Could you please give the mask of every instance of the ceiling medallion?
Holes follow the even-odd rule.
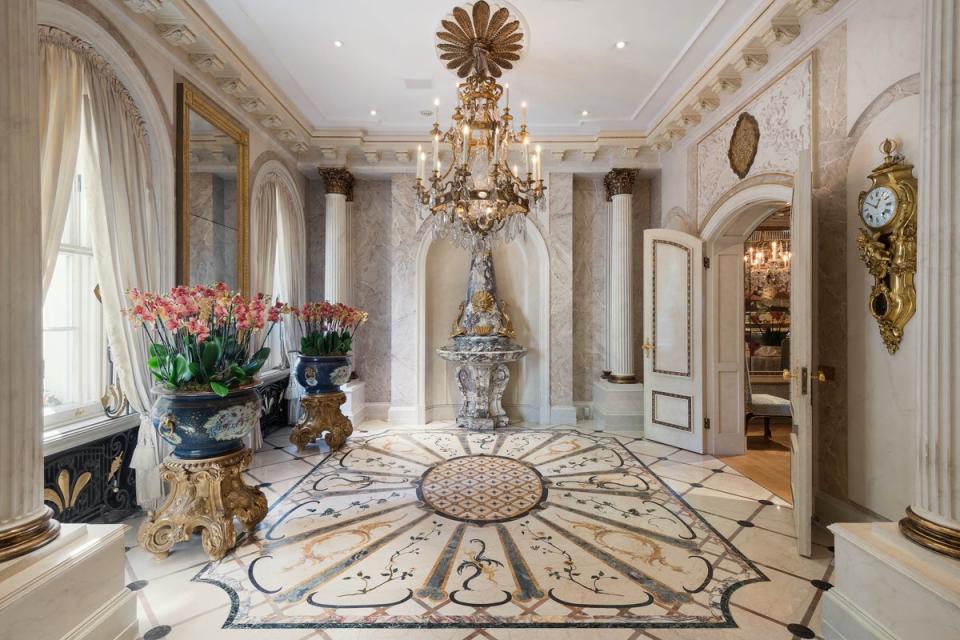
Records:
[[[515,129],[509,103],[509,85],[500,85],[496,80],[520,58],[524,36],[519,20],[513,18],[507,8],[492,9],[485,0],[479,0],[468,8],[455,7],[436,33],[436,46],[440,60],[464,80],[458,84],[458,95],[450,126],[444,132],[440,127],[438,101],[435,105],[430,168],[427,172],[427,153],[419,146],[417,162],[417,206],[422,216],[432,216],[435,235],[450,237],[457,245],[473,250],[488,249],[493,241],[509,241],[522,232],[531,207],[542,203],[544,194],[539,146],[532,154],[524,105],[520,130]],[[523,173],[517,164],[510,165],[511,152],[523,159]],[[442,145],[450,150],[449,162],[445,165],[440,155]]]
[[[728,152],[730,166],[734,173],[741,179],[745,178],[749,172],[756,157],[760,135],[759,125],[755,117],[747,112],[742,112],[739,117],[731,136]]]

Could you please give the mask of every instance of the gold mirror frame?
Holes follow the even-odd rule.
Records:
[[[237,240],[237,288],[244,296],[249,295],[249,132],[239,122],[208,97],[187,83],[179,82],[177,86],[176,194],[178,218],[177,231],[177,284],[190,284],[190,207],[189,193],[190,123],[189,114],[191,110],[204,118],[234,140],[237,146],[237,194],[236,198],[238,231]]]

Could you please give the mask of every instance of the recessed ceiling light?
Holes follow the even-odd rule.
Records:
[[[338,48],[342,47],[343,46],[343,42],[339,40],[334,40],[333,45]]]
[[[582,110],[581,114],[583,117],[587,117],[589,115],[589,111],[585,109],[583,110]]]
[[[627,44],[626,41],[620,41],[616,42],[616,48],[621,49],[625,48]]]
[[[375,109],[371,109],[370,111],[370,115],[372,116],[376,116],[377,115],[377,111]]]

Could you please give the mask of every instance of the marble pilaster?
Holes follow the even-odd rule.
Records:
[[[52,519],[52,510],[43,503],[42,417],[41,406],[42,387],[41,286],[40,241],[41,228],[39,138],[39,67],[36,0],[11,0],[0,7],[0,58],[6,71],[0,78],[0,130],[6,145],[0,157],[0,219],[7,232],[0,234],[0,252],[4,257],[4,266],[0,273],[0,295],[5,302],[0,308],[0,336],[7,365],[0,369],[0,561],[21,555],[53,541],[59,533],[59,523]]]
[[[326,219],[325,208],[325,189],[322,180],[309,180],[307,183],[305,208],[307,264],[306,291],[308,300],[320,300],[324,298],[325,236]]]
[[[392,422],[411,423],[422,421],[417,414],[418,398],[418,370],[416,289],[417,249],[419,242],[417,214],[414,205],[414,189],[415,177],[411,174],[396,174],[391,179],[391,224],[389,232],[389,245],[392,256],[392,270],[390,278],[391,297],[390,302],[391,326],[390,351],[390,402],[389,417]]]

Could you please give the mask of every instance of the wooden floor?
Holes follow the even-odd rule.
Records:
[[[748,452],[740,456],[718,457],[725,463],[772,492],[792,504],[792,494],[790,484],[790,450],[789,446],[791,426],[788,421],[772,424],[772,438],[768,440],[763,437],[763,420],[754,420],[748,427]]]

